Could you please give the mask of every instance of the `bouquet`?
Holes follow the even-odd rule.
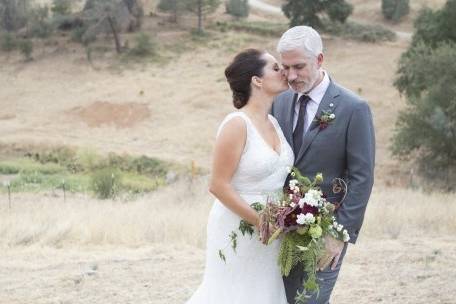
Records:
[[[345,242],[349,240],[348,231],[338,224],[334,215],[335,205],[327,201],[320,188],[323,178],[321,173],[316,175],[313,181],[303,175],[294,167],[290,172],[291,178],[288,186],[279,201],[269,201],[264,205],[257,203],[252,204],[253,208],[259,212],[260,220],[259,236],[261,241],[267,245],[280,237],[281,241],[278,263],[283,276],[288,276],[292,268],[299,266],[307,273],[307,279],[303,282],[304,291],[296,296],[296,303],[306,303],[310,293],[319,291],[316,274],[318,261],[324,254],[324,238],[329,235]],[[239,227],[240,232],[244,235],[248,233],[253,236],[254,230],[252,225],[242,220]],[[338,186],[332,189],[336,191],[342,191],[346,194],[346,184],[338,178]],[[236,239],[237,235],[234,231],[230,234],[231,245],[234,251],[237,245]],[[221,249],[219,254],[223,261],[226,260]]]

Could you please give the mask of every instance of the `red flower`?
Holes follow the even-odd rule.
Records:
[[[312,213],[310,214],[317,215],[318,213],[318,208],[316,207],[305,204],[304,203],[303,208],[301,208],[303,214]]]

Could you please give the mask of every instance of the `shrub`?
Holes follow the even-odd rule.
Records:
[[[456,55],[456,34],[454,30],[456,23],[456,0],[448,0],[442,9],[434,11],[427,9],[422,10],[415,22],[415,32],[409,49],[403,53],[400,60],[396,79],[394,84],[398,90],[407,97],[407,110],[401,111],[396,124],[396,128],[391,148],[394,155],[400,159],[407,159],[417,163],[420,173],[429,183],[453,191],[456,187],[453,181],[456,177],[456,101],[453,97],[456,93],[456,64],[454,59]]]
[[[3,51],[9,52],[13,50],[17,47],[17,44],[16,39],[14,35],[10,33],[4,33],[0,38],[0,46]]]
[[[31,10],[29,20],[30,18],[30,24],[29,31],[32,37],[45,38],[49,37],[52,33],[54,29],[51,22],[49,18],[49,7],[45,5],[46,6],[38,6]]]
[[[0,28],[9,31],[14,31],[19,29],[26,25],[27,21],[27,12],[29,9],[29,4],[30,0],[0,0]]]
[[[33,42],[29,39],[24,39],[18,42],[18,47],[20,51],[24,56],[27,61],[30,61],[32,58],[33,46]]]
[[[71,13],[72,1],[73,0],[53,0],[52,3],[51,10],[54,15],[67,15]]]
[[[326,9],[326,11],[329,17],[332,21],[337,21],[341,23],[345,23],[347,18],[350,16],[353,11],[353,5],[344,1],[339,0],[337,1],[331,1]]]
[[[249,21],[241,20],[239,21],[227,22],[223,22],[219,21],[215,23],[217,29],[218,29],[222,32],[229,30],[241,31],[259,35],[274,36],[280,36],[287,28],[286,24],[257,21]]]
[[[331,34],[344,37],[350,39],[366,42],[371,42],[373,43],[381,41],[392,41],[396,39],[396,34],[393,32],[380,25],[365,25],[350,21],[345,23],[333,22],[327,19],[323,18],[322,21],[325,31]]]
[[[121,185],[121,176],[120,172],[116,169],[112,168],[104,168],[96,171],[92,174],[91,179],[91,187],[93,191],[94,191],[98,198],[103,199],[114,198],[118,195]]]
[[[305,25],[309,25],[316,28],[321,28],[322,26],[321,14],[325,13],[332,21],[336,21],[344,23],[348,17],[352,12],[353,8],[352,5],[344,0],[287,0],[282,7],[282,9],[285,15],[290,21],[290,26]]]
[[[249,13],[249,7],[248,0],[228,0],[228,2],[226,2],[226,12],[231,15],[238,18],[243,18],[248,17]]]
[[[135,40],[135,44],[134,46],[130,51],[130,53],[135,56],[143,56],[152,55],[156,53],[156,49],[157,47],[156,43],[150,36],[145,33],[140,33],[136,36]]]
[[[395,22],[399,21],[401,18],[409,13],[409,0],[382,0],[382,12],[385,18],[389,20],[391,20]]]

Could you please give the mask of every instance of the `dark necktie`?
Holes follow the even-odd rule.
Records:
[[[298,102],[299,104],[299,111],[298,115],[297,124],[293,132],[293,149],[296,155],[298,153],[301,147],[303,140],[305,124],[305,120],[306,108],[307,104],[310,99],[311,98],[307,95],[303,95],[299,98]]]

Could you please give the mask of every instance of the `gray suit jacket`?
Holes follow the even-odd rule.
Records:
[[[318,172],[323,172],[324,181],[322,188],[323,192],[328,194],[329,201],[340,201],[340,197],[335,196],[332,191],[332,180],[337,177],[342,178],[348,183],[348,189],[347,196],[340,207],[336,212],[337,221],[348,230],[351,243],[355,243],[362,225],[367,203],[370,195],[374,180],[375,146],[375,137],[371,111],[367,103],[352,92],[335,83],[331,80],[330,84],[320,104],[316,115],[319,116],[323,110],[328,111],[335,114],[335,119],[324,129],[320,129],[319,124],[314,120],[305,135],[300,151],[295,151],[295,162],[294,166],[298,168],[302,174],[313,179]],[[276,97],[271,112],[278,121],[288,142],[293,147],[292,137],[294,108],[297,96],[294,91],[289,90]]]

